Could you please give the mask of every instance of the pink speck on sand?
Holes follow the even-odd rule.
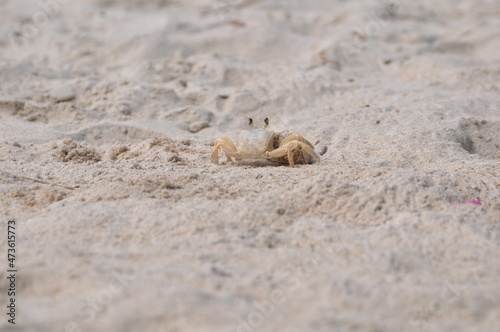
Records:
[[[472,200],[465,203],[462,203],[454,202],[453,205],[468,204],[481,205],[483,204],[479,201],[475,200]]]

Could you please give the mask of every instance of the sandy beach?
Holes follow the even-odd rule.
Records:
[[[4,0],[0,2],[0,272],[1,331],[75,332],[80,331],[221,331],[321,331],[349,332],[500,331],[500,2],[496,0],[426,1],[172,0]],[[226,135],[235,142],[251,117],[259,126],[269,117],[269,128],[279,133],[301,135],[313,144],[322,161],[293,167],[257,159],[227,162],[221,151],[219,166],[210,162],[214,140]],[[14,298],[14,316],[8,306]]]

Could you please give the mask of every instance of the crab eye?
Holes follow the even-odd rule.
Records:
[[[251,126],[252,126],[253,122],[253,120],[254,119],[250,118],[248,120],[248,125]]]
[[[266,126],[269,125],[269,119],[267,118],[265,118],[264,122]]]

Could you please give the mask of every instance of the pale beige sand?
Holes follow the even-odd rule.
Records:
[[[498,0],[468,1],[397,1],[392,7],[380,1],[273,1],[63,0],[43,10],[38,1],[0,1],[0,165],[1,251],[4,258],[6,221],[12,217],[18,222],[18,331],[498,331],[500,323],[500,4]],[[244,128],[248,116],[260,121],[269,116],[273,130],[304,134],[323,154],[321,163],[292,168],[252,160],[217,166],[209,163],[212,141],[226,134],[233,138]],[[1,260],[0,298],[6,299],[5,261]],[[9,331],[3,308],[0,329]],[[460,204],[473,200],[483,204]]]

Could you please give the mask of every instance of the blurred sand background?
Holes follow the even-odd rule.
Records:
[[[1,0],[0,5],[0,170],[1,251],[6,253],[6,222],[13,217],[18,225],[18,322],[13,330],[2,311],[1,331],[500,331],[500,1],[340,1],[256,0],[252,1],[86,0],[62,1]],[[254,160],[216,166],[208,162],[213,140],[225,135],[235,138],[250,116],[259,122],[269,116],[273,130],[302,134],[323,154],[321,163],[290,168]],[[0,298],[6,299],[5,268],[1,260]]]

